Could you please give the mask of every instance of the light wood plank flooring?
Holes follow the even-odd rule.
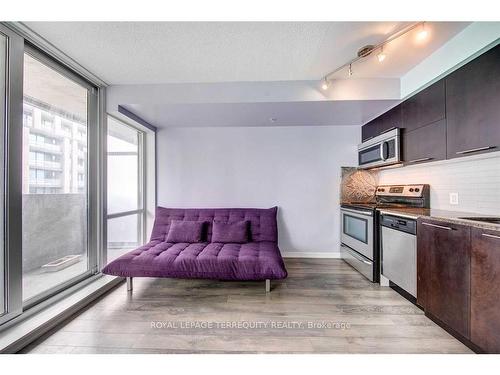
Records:
[[[290,276],[284,281],[273,282],[271,294],[265,295],[264,282],[231,282],[200,280],[151,279],[134,279],[134,292],[128,295],[124,284],[94,303],[80,314],[24,349],[22,353],[472,353],[468,348],[424,316],[423,312],[391,289],[372,284],[340,259],[299,259],[287,258],[286,263]],[[238,322],[243,326],[229,327]],[[160,328],[153,328],[151,324],[157,324]],[[199,324],[189,328],[189,324]]]

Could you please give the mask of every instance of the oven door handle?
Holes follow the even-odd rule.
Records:
[[[370,217],[373,216],[372,212],[359,211],[345,208],[341,208],[341,212],[345,212],[355,214],[357,215],[370,216]]]
[[[365,264],[369,265],[373,264],[371,262],[366,260],[349,247],[343,244],[341,244],[341,247],[345,248],[346,251],[352,256],[359,261],[364,263]]]

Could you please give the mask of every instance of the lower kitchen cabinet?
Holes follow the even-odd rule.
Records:
[[[417,303],[423,307],[425,312],[436,318],[448,327],[465,338],[469,339],[470,279],[470,227],[433,220],[420,218],[418,222],[417,233],[417,268],[418,277]]]
[[[408,132],[405,128],[402,138],[403,139],[402,146],[403,161],[409,164],[446,159],[446,120],[441,120]]]
[[[470,338],[472,342],[483,350],[490,353],[500,353],[500,232],[489,231],[476,228],[472,228],[471,270],[471,307]]]

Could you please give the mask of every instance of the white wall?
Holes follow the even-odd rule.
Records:
[[[256,207],[267,208],[275,205],[279,206],[279,243],[282,253],[307,253],[311,256],[317,255],[336,256],[339,248],[339,201],[340,167],[356,165],[356,149],[360,134],[360,126],[327,126],[323,127],[289,127],[173,128],[162,129],[157,133],[158,175],[158,205],[170,207]]]
[[[500,215],[500,152],[492,153],[444,161],[393,169],[381,170],[379,174],[379,184],[424,183],[430,184],[431,190],[430,204],[432,208],[492,215]],[[455,192],[459,194],[459,205],[449,205],[449,192]]]

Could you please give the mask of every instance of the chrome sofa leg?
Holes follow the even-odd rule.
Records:
[[[133,282],[132,277],[126,277],[127,289],[128,292],[131,292],[133,289]]]
[[[271,290],[271,283],[270,279],[266,279],[265,281],[265,285],[266,293],[269,293]]]

